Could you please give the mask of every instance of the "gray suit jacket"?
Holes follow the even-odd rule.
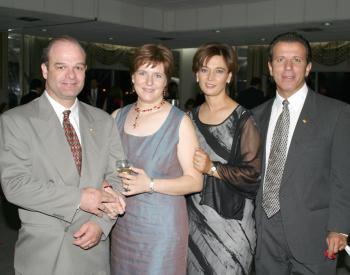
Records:
[[[0,117],[0,168],[2,188],[7,199],[12,203],[19,206],[19,213],[22,224],[20,229],[15,251],[15,269],[18,274],[38,275],[59,274],[109,274],[109,242],[107,236],[115,221],[111,220],[106,216],[101,218],[77,209],[80,201],[80,189],[89,186],[99,188],[105,178],[116,186],[120,187],[120,182],[114,171],[115,160],[123,157],[122,149],[114,121],[107,113],[83,103],[79,102],[79,110],[80,130],[82,142],[82,166],[81,177],[79,177],[73,158],[62,127],[53,109],[44,94],[41,97],[25,105],[9,110]],[[88,250],[83,250],[73,244],[73,233],[89,220],[93,220],[101,226],[103,234],[101,242],[96,246]]]
[[[326,97],[309,90],[292,138],[288,153],[280,191],[280,203],[282,220],[287,242],[294,257],[301,262],[310,264],[320,262],[325,259],[323,254],[327,247],[326,238],[328,231],[350,233],[350,168],[348,160],[350,156],[350,106],[346,104]],[[260,128],[263,141],[265,141],[273,102],[274,98],[257,107],[253,112]],[[262,183],[256,201],[256,213],[258,241],[257,248],[257,257],[260,257],[261,225],[261,217],[265,214],[262,208]],[[265,159],[268,155],[263,147],[263,164],[265,167]],[[266,171],[264,166],[262,171]]]

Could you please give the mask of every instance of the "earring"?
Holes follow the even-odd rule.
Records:
[[[136,93],[136,91],[134,87],[134,84],[132,84],[132,93],[131,91],[132,94]]]

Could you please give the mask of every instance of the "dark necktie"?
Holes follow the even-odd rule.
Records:
[[[63,126],[66,137],[71,149],[72,155],[73,153],[73,158],[77,168],[79,175],[81,174],[82,154],[82,151],[80,143],[77,135],[71,123],[70,124],[69,116],[71,112],[70,110],[65,110],[63,113],[64,116],[63,121]]]
[[[283,102],[283,109],[277,120],[273,134],[272,139],[271,146],[263,189],[263,200],[262,205],[265,212],[268,218],[269,218],[276,214],[280,209],[279,194],[287,153],[287,146],[289,129],[290,119],[289,110],[288,106],[289,102],[285,99]]]

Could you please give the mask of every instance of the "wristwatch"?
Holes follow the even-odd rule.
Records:
[[[149,188],[149,192],[147,193],[154,193],[155,192],[154,183],[155,183],[153,178],[150,178],[151,182],[150,180]]]
[[[213,176],[214,174],[217,170],[216,166],[214,162],[212,162],[212,165],[208,173],[208,175]]]

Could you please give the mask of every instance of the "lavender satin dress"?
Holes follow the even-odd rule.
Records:
[[[188,240],[188,219],[185,200],[184,196],[173,196],[156,193],[144,193],[126,198],[127,206],[125,216],[119,217],[111,235],[111,274],[116,275],[129,274],[127,275],[154,274],[180,275],[186,273],[186,263]],[[144,169],[149,176],[156,179],[175,178],[181,176],[183,173],[177,157],[177,146],[179,139],[179,125],[185,113],[173,106],[166,120],[157,132],[148,136],[136,136],[128,134],[124,131],[124,124],[127,115],[133,104],[120,109],[116,118],[116,123],[120,133],[122,143],[126,156],[133,166]]]

